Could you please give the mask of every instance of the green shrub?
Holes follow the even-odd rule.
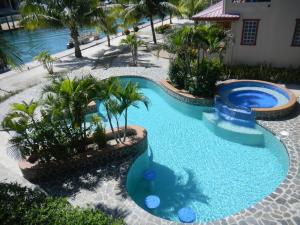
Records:
[[[139,27],[138,26],[134,26],[136,27],[133,27],[134,32],[138,32],[139,31]]]
[[[170,62],[168,74],[170,80],[176,87],[181,88],[179,89],[185,88],[187,74],[185,69],[184,64],[178,57]]]
[[[296,83],[300,84],[300,68],[295,69],[291,68],[274,68],[262,65],[255,66],[243,65],[238,65],[234,66],[224,66],[222,73],[221,79],[223,80],[230,79],[252,79],[268,81],[278,83]]]
[[[79,225],[83,224],[88,225],[120,225],[124,224],[121,220],[112,218],[98,210],[90,209],[82,209],[77,207],[73,207],[67,200],[63,198],[47,197],[46,195],[39,191],[34,190],[15,184],[0,183],[0,218],[1,224],[10,224],[33,225],[45,224],[66,225]]]
[[[216,89],[216,83],[219,79],[221,72],[222,68],[222,64],[217,60],[210,60],[204,59],[200,64],[198,69],[196,64],[193,65],[193,77],[192,81],[194,81],[188,86],[190,87],[189,91],[193,94],[198,96],[207,97],[213,97],[215,93]]]
[[[71,158],[77,154],[85,151],[88,140],[88,134],[92,132],[92,127],[87,125],[85,118],[85,114],[89,111],[87,105],[97,96],[96,92],[101,89],[97,87],[98,82],[92,77],[71,80],[67,78],[54,79],[48,86],[44,87],[44,97],[38,102],[33,102],[27,103],[25,102],[12,104],[12,109],[6,116],[2,122],[2,127],[6,130],[14,131],[10,143],[17,156],[19,151],[24,159],[31,156],[43,163],[55,160],[64,160]],[[36,117],[40,114],[39,118]]]
[[[172,28],[173,27],[169,24],[166,24],[159,26],[155,28],[155,31],[160,34],[164,34],[171,30]]]
[[[105,128],[102,122],[100,117],[97,115],[93,115],[92,118],[92,123],[95,127],[95,129],[93,133],[93,142],[97,144],[99,148],[107,146],[106,145],[106,133]]]

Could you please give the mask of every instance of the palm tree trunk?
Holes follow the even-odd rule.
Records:
[[[108,47],[110,47],[111,46],[110,41],[110,36],[108,34],[107,37]]]
[[[111,116],[107,108],[105,106],[107,114],[107,115],[109,122],[111,130],[113,134],[114,138],[115,139],[118,144],[120,142],[118,140],[115,132],[111,121]]]
[[[135,47],[134,50],[134,64],[137,65],[138,58],[137,47]]]
[[[172,21],[172,13],[170,13],[170,19],[169,17],[170,23],[170,24],[174,23]]]
[[[77,58],[81,58],[82,56],[81,49],[80,51],[80,46],[78,38],[78,32],[76,27],[75,29],[71,30],[71,36],[74,42],[75,53],[75,57]]]
[[[127,133],[127,117],[128,119],[127,114],[127,109],[125,109],[125,120],[124,133],[123,142],[125,142]]]
[[[155,44],[157,44],[155,32],[153,20],[152,15],[150,17],[149,15],[151,27],[153,38],[154,45]]]

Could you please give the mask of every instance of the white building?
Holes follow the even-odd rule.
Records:
[[[209,21],[219,23],[232,31],[233,37],[233,43],[228,47],[225,58],[225,63],[230,64],[247,64],[252,65],[263,64],[278,67],[300,67],[300,0],[223,0],[195,15],[193,19],[197,21]]]

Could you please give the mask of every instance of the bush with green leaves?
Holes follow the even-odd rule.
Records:
[[[36,60],[43,65],[43,67],[47,70],[49,74],[53,74],[54,73],[53,68],[53,64],[55,60],[55,58],[54,58],[50,55],[48,51],[44,51],[40,52],[37,56],[36,55],[34,59]]]
[[[25,102],[12,104],[12,109],[6,116],[2,122],[2,127],[8,131],[13,131],[10,141],[11,147],[11,151],[16,157],[20,156],[33,162],[37,160],[42,163],[46,163],[52,161],[62,161],[67,160],[87,150],[87,145],[93,140],[100,148],[106,146],[106,137],[105,128],[99,116],[93,116],[91,124],[86,119],[89,112],[88,105],[91,101],[101,100],[104,106],[109,124],[115,139],[118,143],[126,141],[127,133],[127,127],[128,109],[130,106],[137,107],[139,102],[144,103],[148,108],[148,99],[141,93],[136,85],[130,82],[123,87],[118,78],[111,78],[104,80],[96,80],[93,76],[88,76],[80,79],[76,78],[73,79],[60,77],[52,80],[52,82],[44,87],[42,98],[38,101]],[[120,132],[119,118],[124,115],[125,123],[124,133]],[[113,128],[113,120],[115,120],[117,127]]]
[[[173,27],[169,24],[166,24],[159,26],[155,28],[155,31],[160,34],[164,34],[171,30],[172,28]]]
[[[193,74],[189,87],[189,91],[194,95],[206,97],[213,97],[215,93],[216,89],[216,83],[219,79],[223,66],[218,60],[208,60],[206,59],[201,61],[200,65],[194,65],[193,68]]]
[[[263,65],[249,66],[251,65],[237,65],[233,66],[224,66],[221,77],[222,80],[233,79],[251,79],[268,81],[278,83],[291,83],[300,84],[300,68],[273,68],[269,66]]]
[[[176,58],[172,60],[171,61],[169,65],[168,75],[170,80],[177,88],[182,89],[186,88],[187,87],[186,82],[187,84],[187,78],[188,74],[186,72],[183,60],[180,59],[180,58]]]
[[[29,188],[23,187],[17,184],[9,183],[0,183],[0,218],[1,224],[20,224],[24,225],[45,224],[68,225],[79,225],[83,224],[88,225],[122,225],[125,223],[120,219],[115,219],[98,210],[90,209],[82,209],[78,207],[73,207],[65,198],[52,197],[48,197],[43,193],[37,190],[33,190]]]
[[[192,27],[185,26],[181,28],[177,29],[168,36],[168,40],[164,48],[175,55],[170,64],[169,71],[169,78],[172,83],[179,88],[183,88],[195,95],[206,97],[213,97],[217,81],[221,72],[222,64],[221,62],[222,54],[226,47],[225,33],[219,27],[212,25],[200,25]]]
[[[22,158],[33,157],[43,163],[53,160],[65,160],[79,153],[84,152],[89,141],[89,137],[93,131],[94,127],[88,126],[84,116],[88,113],[88,104],[93,100],[98,89],[97,80],[90,76],[88,78],[76,79],[63,78],[53,79],[51,83],[43,88],[43,97],[38,101],[25,102],[12,104],[11,109],[2,122],[2,127],[8,131],[14,131],[10,140],[11,148],[10,148],[15,155],[21,154]],[[100,121],[96,125],[102,126]]]

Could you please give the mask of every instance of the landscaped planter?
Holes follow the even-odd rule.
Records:
[[[125,143],[115,144],[109,144],[109,141],[106,147],[98,150],[88,150],[84,153],[65,161],[54,161],[47,163],[39,163],[39,161],[31,163],[26,160],[19,161],[19,166],[22,172],[24,177],[28,180],[33,182],[42,180],[47,179],[53,179],[54,177],[64,175],[76,170],[81,170],[85,168],[91,168],[95,166],[104,165],[114,160],[122,159],[128,157],[136,158],[147,149],[147,133],[145,129],[141,127],[135,126],[128,126],[128,136]],[[108,141],[113,139],[113,135],[111,132],[107,132],[106,136]]]
[[[193,95],[189,93],[185,90],[182,90],[178,89],[172,85],[169,81],[165,80],[161,80],[163,81],[160,81],[161,86],[163,87],[168,94],[172,96],[181,101],[196,105],[205,106],[213,106],[214,100],[213,102],[213,98],[198,97]]]

